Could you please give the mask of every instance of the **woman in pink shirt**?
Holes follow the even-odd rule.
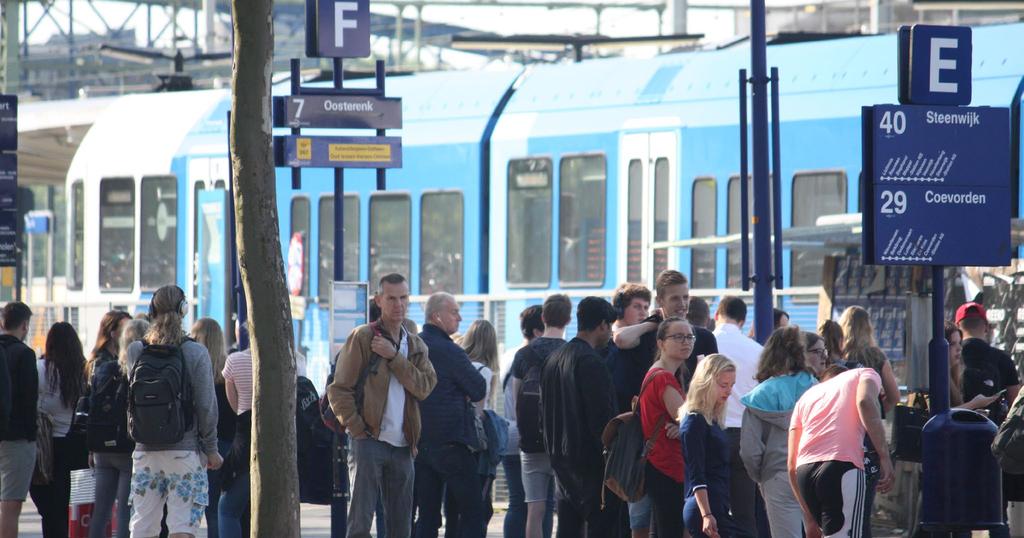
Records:
[[[866,432],[879,452],[881,469],[877,489],[884,493],[892,487],[893,472],[878,406],[881,383],[878,373],[869,368],[857,368],[839,374],[807,390],[797,403],[792,416],[789,433],[787,467],[791,486],[803,512],[806,538],[826,536],[862,537],[865,488],[863,439]]]

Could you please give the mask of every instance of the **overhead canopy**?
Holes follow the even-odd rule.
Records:
[[[82,139],[96,118],[116,97],[19,103],[18,120],[18,184],[64,184],[71,161]]]

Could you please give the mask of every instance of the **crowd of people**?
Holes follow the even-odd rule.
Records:
[[[556,525],[559,538],[649,536],[814,538],[819,536],[870,537],[874,495],[892,488],[895,475],[881,421],[901,399],[892,366],[875,341],[869,313],[856,305],[811,332],[790,324],[786,312],[775,310],[775,330],[762,347],[746,331],[747,305],[740,297],[722,296],[712,316],[706,301],[690,296],[687,277],[668,269],[657,277],[653,291],[632,282],[617,287],[611,301],[587,296],[574,305],[567,295],[555,294],[521,312],[518,323],[524,340],[503,372],[494,325],[478,319],[460,336],[461,309],[456,297],[440,291],[427,298],[422,329],[408,319],[410,289],[404,276],[390,273],[379,281],[370,323],[354,329],[340,353],[325,395],[348,440],[352,483],[346,533],[352,538],[383,537],[437,538],[443,524],[446,538],[484,538],[493,513],[492,491],[499,464],[509,487],[503,533],[506,538],[550,538]],[[0,538],[16,537],[23,503],[30,494],[47,538],[68,536],[68,508],[72,471],[93,468],[96,496],[88,536],[150,536],[196,537],[205,517],[208,536],[238,537],[248,533],[253,365],[250,350],[229,352],[222,328],[213,319],[201,318],[185,333],[186,296],[176,285],[155,291],[147,314],[134,318],[121,310],[106,313],[87,358],[75,327],[62,321],[51,326],[40,358],[25,342],[33,312],[22,302],[7,303],[0,312],[0,504]],[[960,307],[944,333],[950,348],[950,402],[1002,422],[1021,382],[1010,356],[990,345],[990,327],[984,306],[970,301]],[[644,496],[625,502],[605,488],[606,425],[622,413],[635,413],[647,444],[643,462]],[[243,341],[245,325],[236,327],[235,341]],[[577,333],[566,339],[574,315]]]

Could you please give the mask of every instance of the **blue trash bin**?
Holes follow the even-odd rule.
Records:
[[[1001,470],[991,451],[991,445],[997,431],[995,424],[982,414],[964,409],[952,409],[932,417],[925,425],[922,431],[922,497],[921,527],[928,531],[959,531],[992,529],[1003,524]]]

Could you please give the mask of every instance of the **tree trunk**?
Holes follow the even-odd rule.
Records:
[[[234,62],[232,76],[232,107],[230,136],[239,265],[248,307],[254,381],[251,458],[252,537],[299,537],[299,503],[296,461],[295,404],[295,365],[292,353],[292,320],[285,281],[279,231],[272,146],[270,95],[273,46],[272,0],[232,0],[234,35]]]

